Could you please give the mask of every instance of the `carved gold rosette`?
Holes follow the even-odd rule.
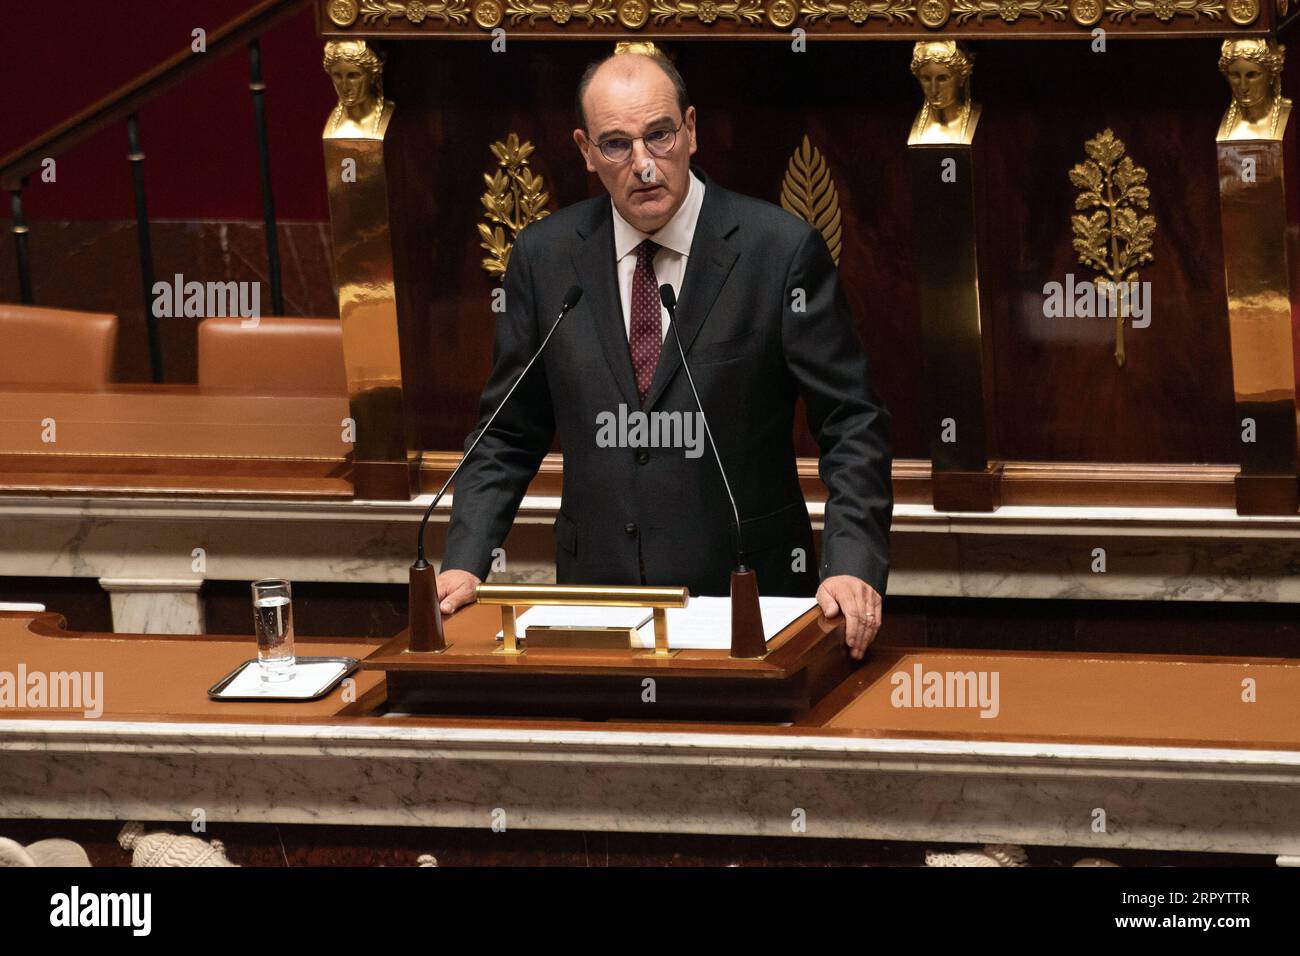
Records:
[[[821,233],[836,265],[838,266],[842,247],[841,213],[835,185],[823,156],[805,134],[800,146],[791,157],[782,185],[781,206],[816,227]]]
[[[1071,17],[1076,24],[1083,27],[1091,27],[1100,22],[1104,12],[1102,0],[1071,0],[1069,7]]]
[[[545,207],[549,201],[549,193],[545,190],[543,178],[532,173],[527,160],[535,148],[530,141],[521,141],[513,131],[504,141],[494,142],[490,148],[497,160],[497,168],[483,175],[487,189],[481,198],[487,222],[479,223],[480,246],[489,253],[480,263],[489,274],[499,278],[505,274],[514,239],[525,226],[549,214]],[[505,229],[510,229],[510,238],[506,236]]]

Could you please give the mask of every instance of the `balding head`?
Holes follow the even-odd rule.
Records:
[[[689,186],[689,157],[696,151],[695,114],[680,76],[665,57],[623,52],[592,65],[584,74],[577,91],[579,128],[574,130],[574,139],[584,157],[588,170],[599,175],[619,213],[640,231],[650,234],[663,226],[680,207]],[[631,141],[630,156],[612,161],[599,150],[599,144],[624,143]],[[647,148],[646,135],[673,140],[672,149]]]
[[[603,59],[591,62],[586,68],[578,84],[575,106],[575,112],[579,128],[587,131],[588,127],[584,98],[589,87],[598,72],[606,69],[622,71],[624,76],[634,73],[648,62],[661,71],[672,85],[680,114],[684,115],[690,104],[689,96],[683,79],[671,61],[661,54],[653,55],[629,52],[613,54]]]

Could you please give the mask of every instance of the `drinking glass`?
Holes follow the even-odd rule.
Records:
[[[290,583],[282,579],[261,579],[251,584],[256,635],[258,643],[258,657],[263,682],[281,682],[291,679],[296,661]]]

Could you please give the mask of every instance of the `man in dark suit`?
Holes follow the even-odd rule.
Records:
[[[564,460],[563,498],[556,526],[558,580],[562,583],[686,585],[692,594],[726,595],[736,547],[732,510],[715,460],[698,425],[697,410],[657,288],[666,281],[678,294],[676,325],[743,522],[744,562],[755,570],[761,594],[815,595],[827,615],[845,614],[849,650],[860,658],[880,627],[892,502],[888,414],[874,395],[868,366],[827,246],[817,229],[776,206],[728,191],[689,162],[697,148],[695,114],[677,70],[662,56],[618,54],[588,69],[579,88],[578,148],[609,194],[572,205],[529,225],[516,237],[504,282],[505,312],[497,319],[495,364],[482,398],[482,426],[554,322],[567,288],[577,283],[584,293],[458,479],[438,592],[446,614],[467,603],[491,565],[491,552],[505,539],[528,484],[558,433]],[[796,400],[801,396],[821,451],[820,474],[828,489],[820,568],[815,559],[810,520],[798,481],[792,434]]]

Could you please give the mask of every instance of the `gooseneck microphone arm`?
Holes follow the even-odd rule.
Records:
[[[493,423],[543,352],[564,317],[581,299],[583,290],[575,284],[567,292],[556,320],[538,348],[476,437],[457,465],[436,494],[424,513],[418,529],[416,567],[427,567],[424,544],[426,527],[436,507]]]
[[[675,292],[670,284],[665,283],[660,286],[660,297],[669,317],[669,323],[690,388],[704,425],[705,432],[720,472],[731,506],[737,534],[736,570],[745,571],[744,559],[746,552],[744,545],[743,531],[738,510],[732,489],[709,425],[678,333],[675,316],[676,304]]]

